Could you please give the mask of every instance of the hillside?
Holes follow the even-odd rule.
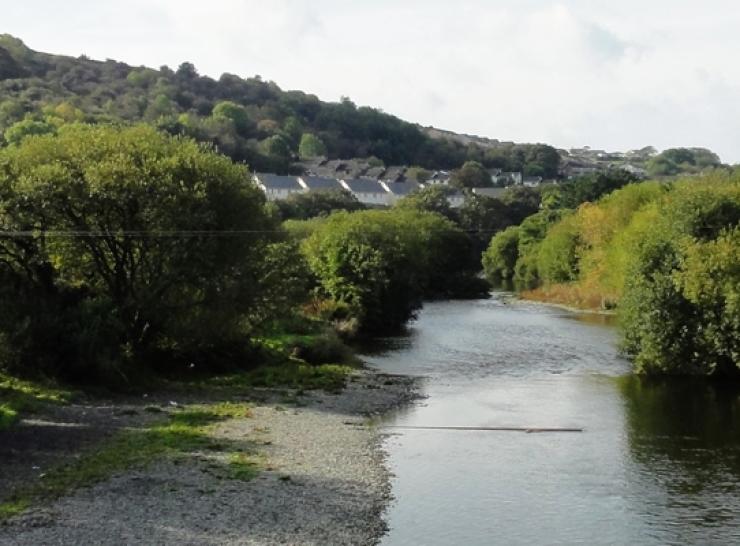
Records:
[[[76,58],[41,53],[29,49],[19,38],[0,34],[0,131],[8,142],[27,133],[45,132],[64,122],[78,120],[90,122],[148,122],[172,134],[184,134],[205,142],[214,142],[223,153],[256,169],[283,172],[295,170],[296,159],[320,155],[335,159],[376,157],[386,165],[415,165],[430,169],[455,169],[468,160],[479,160],[488,166],[552,177],[557,176],[559,160],[554,149],[543,145],[514,145],[502,155],[487,156],[489,145],[449,134],[430,134],[418,126],[370,107],[359,107],[346,98],[338,102],[325,102],[310,94],[299,91],[284,91],[275,83],[256,77],[245,79],[232,74],[223,74],[218,80],[199,74],[195,66],[185,61],[177,69],[134,67],[114,60],[96,61],[83,56]],[[19,122],[26,123],[8,136],[7,130]]]

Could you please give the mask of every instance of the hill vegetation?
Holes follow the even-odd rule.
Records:
[[[430,169],[456,169],[471,159],[487,165],[555,178],[558,174],[559,158],[556,149],[545,145],[514,145],[493,149],[471,142],[466,144],[447,138],[432,138],[418,126],[373,108],[356,106],[348,97],[336,102],[323,102],[315,96],[299,91],[283,91],[273,82],[264,81],[258,76],[245,79],[232,74],[223,74],[218,80],[200,75],[191,63],[184,62],[177,69],[134,67],[112,60],[101,62],[82,57],[74,58],[34,52],[13,36],[0,35],[0,130],[6,143],[16,143],[26,135],[53,132],[62,124],[74,121],[93,123],[118,122],[147,122],[170,134],[189,136],[200,142],[215,143],[219,151],[257,171],[284,173],[297,169],[294,161],[326,155],[331,158],[375,157],[387,165],[416,165]]]

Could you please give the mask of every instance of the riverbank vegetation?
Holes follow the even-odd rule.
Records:
[[[345,340],[355,337],[398,332],[416,313],[426,298],[486,295],[488,286],[477,276],[479,264],[471,239],[458,225],[437,212],[401,207],[388,210],[364,210],[344,194],[328,194],[288,203],[283,211],[266,203],[264,194],[249,181],[247,168],[190,139],[169,136],[145,125],[119,127],[68,123],[53,134],[28,136],[20,142],[0,150],[0,312],[0,370],[13,376],[128,389],[159,384],[160,380],[198,380],[217,374],[251,385],[273,386],[281,382],[296,388],[340,389],[355,359]],[[19,406],[3,393],[3,423],[17,419]]]
[[[524,297],[584,307],[618,310],[622,323],[624,351],[633,358],[637,371],[654,374],[737,375],[740,370],[740,202],[740,174],[719,171],[713,174],[666,183],[653,182],[631,183],[595,202],[587,202],[574,209],[545,210],[525,220],[522,224],[494,237],[483,261],[487,276],[493,282],[512,281],[524,290]]]

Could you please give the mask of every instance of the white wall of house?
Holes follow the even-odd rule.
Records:
[[[388,206],[391,202],[389,193],[375,193],[357,192],[353,192],[353,193],[361,203],[368,205],[377,205]]]
[[[292,194],[299,193],[304,193],[306,190],[298,189],[267,189],[264,185],[259,185],[265,194],[268,201],[284,200]]]

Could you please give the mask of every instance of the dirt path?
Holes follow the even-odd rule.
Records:
[[[407,378],[381,376],[362,371],[342,394],[310,393],[299,399],[300,407],[283,407],[272,402],[254,406],[251,418],[235,419],[219,424],[212,433],[216,441],[243,442],[255,450],[265,470],[248,483],[224,474],[223,465],[214,464],[219,453],[195,453],[188,457],[160,461],[144,469],[126,472],[89,488],[81,489],[47,506],[37,508],[0,526],[0,544],[44,545],[49,544],[91,545],[110,544],[219,544],[375,544],[386,528],[381,515],[391,495],[377,430],[368,425],[367,417],[387,410],[414,398],[413,383]],[[131,408],[113,409],[121,418],[148,419],[139,412],[131,416]]]

